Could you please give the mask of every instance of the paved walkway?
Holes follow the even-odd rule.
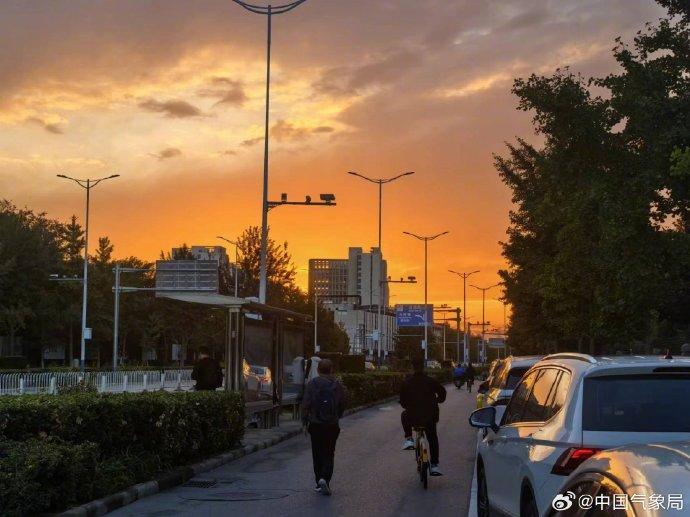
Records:
[[[468,425],[467,418],[474,406],[474,394],[458,391],[451,385],[446,403],[442,405],[439,433],[441,448],[441,466],[444,476],[430,479],[429,489],[425,491],[419,483],[411,451],[401,451],[400,406],[395,402],[368,409],[347,417],[341,421],[341,432],[336,451],[335,475],[332,481],[333,495],[327,498],[313,491],[313,476],[309,439],[301,435],[203,474],[187,484],[141,500],[115,511],[110,515],[155,517],[240,515],[245,517],[273,515],[302,517],[343,516],[467,516],[472,476],[476,434]]]

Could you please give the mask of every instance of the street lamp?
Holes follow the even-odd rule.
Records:
[[[80,369],[83,371],[85,367],[86,351],[85,340],[86,342],[86,326],[87,310],[88,288],[88,240],[89,220],[90,190],[101,182],[110,179],[119,177],[119,174],[114,174],[106,177],[95,179],[76,179],[63,174],[58,174],[57,177],[70,180],[86,190],[85,236],[84,255],[83,282],[83,295],[82,310],[81,333],[80,362]]]
[[[266,303],[267,281],[267,246],[268,224],[268,212],[269,208],[268,199],[269,129],[270,86],[272,19],[272,15],[283,14],[290,11],[307,0],[297,0],[277,6],[260,6],[248,3],[242,0],[231,0],[250,12],[267,16],[267,60],[266,83],[265,122],[264,152],[263,175],[262,220],[260,258],[259,300],[262,303]]]
[[[439,237],[449,233],[449,231],[445,231],[431,236],[420,236],[410,232],[403,231],[403,233],[423,241],[424,243],[424,252],[425,256],[424,263],[424,348],[425,362],[428,358],[428,318],[427,314],[428,294],[428,242],[434,240]]]
[[[355,171],[348,171],[348,174],[359,177],[364,180],[378,185],[378,245],[379,253],[382,258],[382,199],[382,189],[383,185],[394,181],[403,177],[415,174],[415,171],[407,171],[389,178],[371,178]],[[379,294],[376,324],[377,338],[377,347],[378,353],[380,356],[380,346],[378,343],[380,336],[381,307],[383,300],[383,292],[382,285],[380,282],[379,289]],[[370,305],[373,300],[372,294],[370,291]],[[373,285],[371,287],[373,290]]]
[[[466,281],[471,275],[480,272],[477,270],[467,273],[463,272],[459,272],[452,270],[447,270],[451,273],[453,273],[463,278],[463,323],[464,321],[463,330],[463,354],[464,362],[469,362],[469,344],[467,330],[467,320],[466,297]]]
[[[482,341],[483,361],[481,362],[486,362],[486,355],[485,332],[485,327],[486,323],[485,316],[485,293],[489,290],[500,285],[502,284],[498,283],[487,287],[479,287],[470,283],[470,286],[482,291]]]
[[[215,237],[226,242],[234,246],[235,246],[235,261],[234,265],[235,275],[234,284],[235,282],[234,289],[234,295],[236,299],[238,296],[238,288],[239,266],[239,243],[226,238],[221,236]]]

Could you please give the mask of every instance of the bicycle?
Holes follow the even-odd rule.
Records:
[[[430,464],[430,450],[428,441],[426,437],[425,428],[417,426],[419,427],[413,427],[414,447],[417,466],[417,470],[419,474],[421,483],[423,484],[424,489],[428,489],[428,483]]]

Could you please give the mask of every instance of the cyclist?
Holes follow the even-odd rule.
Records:
[[[438,467],[439,459],[439,444],[436,425],[439,420],[439,409],[438,404],[444,402],[446,397],[446,390],[438,381],[424,374],[424,359],[420,357],[412,360],[414,373],[403,382],[400,393],[400,403],[404,410],[401,415],[401,420],[405,436],[403,450],[409,450],[414,449],[414,441],[412,437],[412,429],[416,426],[424,427],[430,450],[430,473],[433,477],[442,475]]]

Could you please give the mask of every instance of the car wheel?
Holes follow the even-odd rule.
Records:
[[[533,495],[530,489],[525,488],[523,494],[520,506],[520,517],[539,517],[539,512]]]
[[[490,510],[488,493],[488,489],[484,472],[483,465],[479,463],[477,471],[478,478],[477,485],[477,513],[478,517],[490,517]]]

